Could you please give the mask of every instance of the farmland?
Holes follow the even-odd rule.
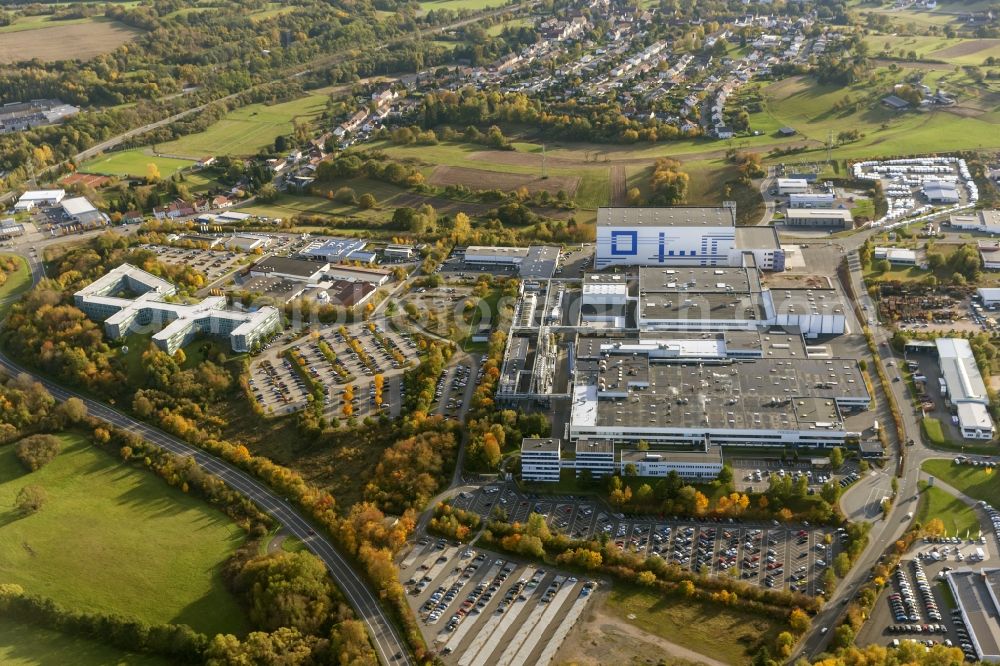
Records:
[[[427,12],[438,10],[458,11],[463,10],[477,11],[488,8],[499,7],[507,3],[505,0],[424,0],[419,3],[422,11]]]
[[[460,185],[473,189],[490,189],[494,188],[504,191],[514,191],[524,186],[529,192],[546,191],[553,195],[562,190],[572,197],[579,186],[579,178],[570,176],[551,176],[546,178],[536,175],[527,175],[507,173],[499,173],[487,170],[448,166],[439,166],[434,169],[428,183],[437,186]]]
[[[884,108],[876,99],[860,103],[858,110],[836,111],[833,106],[849,95],[857,101],[874,92],[870,86],[862,85],[845,88],[838,86],[817,84],[807,77],[797,76],[771,84],[763,88],[764,106],[762,111],[751,115],[751,127],[769,133],[782,126],[792,126],[799,134],[797,144],[803,144],[803,138],[818,146],[827,140],[829,134],[856,129],[866,134],[860,140],[833,148],[833,157],[848,158],[876,155],[893,155],[1000,147],[1000,128],[991,115],[965,117],[949,110],[897,113]]]
[[[986,58],[992,56],[1000,56],[1000,39],[977,39],[947,38],[939,36],[905,35],[872,35],[866,38],[873,54],[886,53],[893,56],[908,55],[912,50],[920,59],[936,60],[959,65],[981,65]]]
[[[80,168],[81,172],[142,178],[147,175],[148,165],[152,163],[156,165],[162,178],[168,178],[178,171],[191,166],[194,161],[150,155],[146,153],[146,149],[135,149],[110,153],[98,156],[83,164]]]
[[[169,662],[153,656],[129,654],[94,641],[27,624],[23,624],[0,616],[0,662],[7,666],[36,666],[40,664],[73,664],[77,666],[105,666],[111,664],[118,666],[164,666]]]
[[[276,136],[292,133],[294,121],[308,121],[320,114],[325,108],[328,98],[323,95],[310,95],[291,101],[272,105],[254,104],[232,111],[205,131],[185,136],[170,142],[157,145],[157,152],[164,154],[188,157],[194,160],[213,155],[227,155],[240,156],[256,154],[260,148],[273,144]]]
[[[45,61],[76,59],[88,59],[100,54],[111,51],[134,38],[140,31],[120,23],[102,18],[95,18],[76,22],[60,22],[48,27],[41,23],[32,23],[30,28],[4,32],[0,44],[0,64],[6,64],[34,59]],[[19,26],[16,21],[9,29]]]
[[[79,436],[63,436],[63,451],[44,468],[26,475],[11,445],[0,451],[0,534],[0,580],[21,585],[27,592],[46,596],[71,609],[119,613],[153,623],[184,623],[203,633],[242,632],[246,627],[245,616],[221,581],[220,568],[224,560],[242,543],[245,534],[220,512],[168,485],[148,472],[126,467]],[[44,487],[49,500],[40,512],[20,518],[13,508],[14,498],[22,487],[30,483]]]

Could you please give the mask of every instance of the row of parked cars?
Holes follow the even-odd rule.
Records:
[[[914,576],[926,612],[929,619],[936,622],[941,622],[942,616],[935,600],[922,563],[918,560],[913,560]]]
[[[919,622],[921,619],[917,609],[916,600],[909,582],[903,570],[900,567],[895,573],[896,582],[900,592],[893,593],[889,597],[889,602],[894,618],[897,623],[902,622]]]
[[[974,662],[978,660],[978,655],[973,645],[969,634],[960,610],[956,609],[952,611],[952,622],[955,627],[955,632],[959,647],[961,648],[967,661]]]

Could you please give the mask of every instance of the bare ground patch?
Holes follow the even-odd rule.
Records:
[[[575,176],[550,176],[546,178],[534,175],[499,172],[462,167],[440,165],[435,168],[428,182],[436,186],[460,185],[477,190],[497,189],[508,192],[524,187],[530,192],[546,191],[553,195],[562,190],[573,197],[579,185],[580,178]]]
[[[656,663],[649,658],[654,655],[672,666],[727,666],[725,663],[642,631],[623,620],[598,608],[592,602],[574,627],[553,660],[555,665],[602,666],[606,664],[633,665]]]
[[[966,41],[928,54],[931,57],[943,59],[958,58],[964,57],[995,48],[1000,46],[1000,39],[987,38]]]
[[[86,60],[103,53],[111,51],[142,32],[118,22],[103,20],[96,20],[91,22],[42,28],[10,33],[4,33],[0,39],[0,64],[5,64],[30,60],[36,58],[44,61],[71,60],[75,59]]]

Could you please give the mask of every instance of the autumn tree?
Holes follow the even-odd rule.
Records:
[[[47,494],[42,486],[35,484],[31,484],[21,488],[16,497],[14,506],[21,514],[26,515],[35,513],[40,510],[47,501]]]

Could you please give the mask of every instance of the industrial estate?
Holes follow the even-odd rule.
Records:
[[[1000,662],[1000,4],[975,0],[640,1],[366,0],[59,2],[0,6],[0,664],[410,665],[937,666]]]

